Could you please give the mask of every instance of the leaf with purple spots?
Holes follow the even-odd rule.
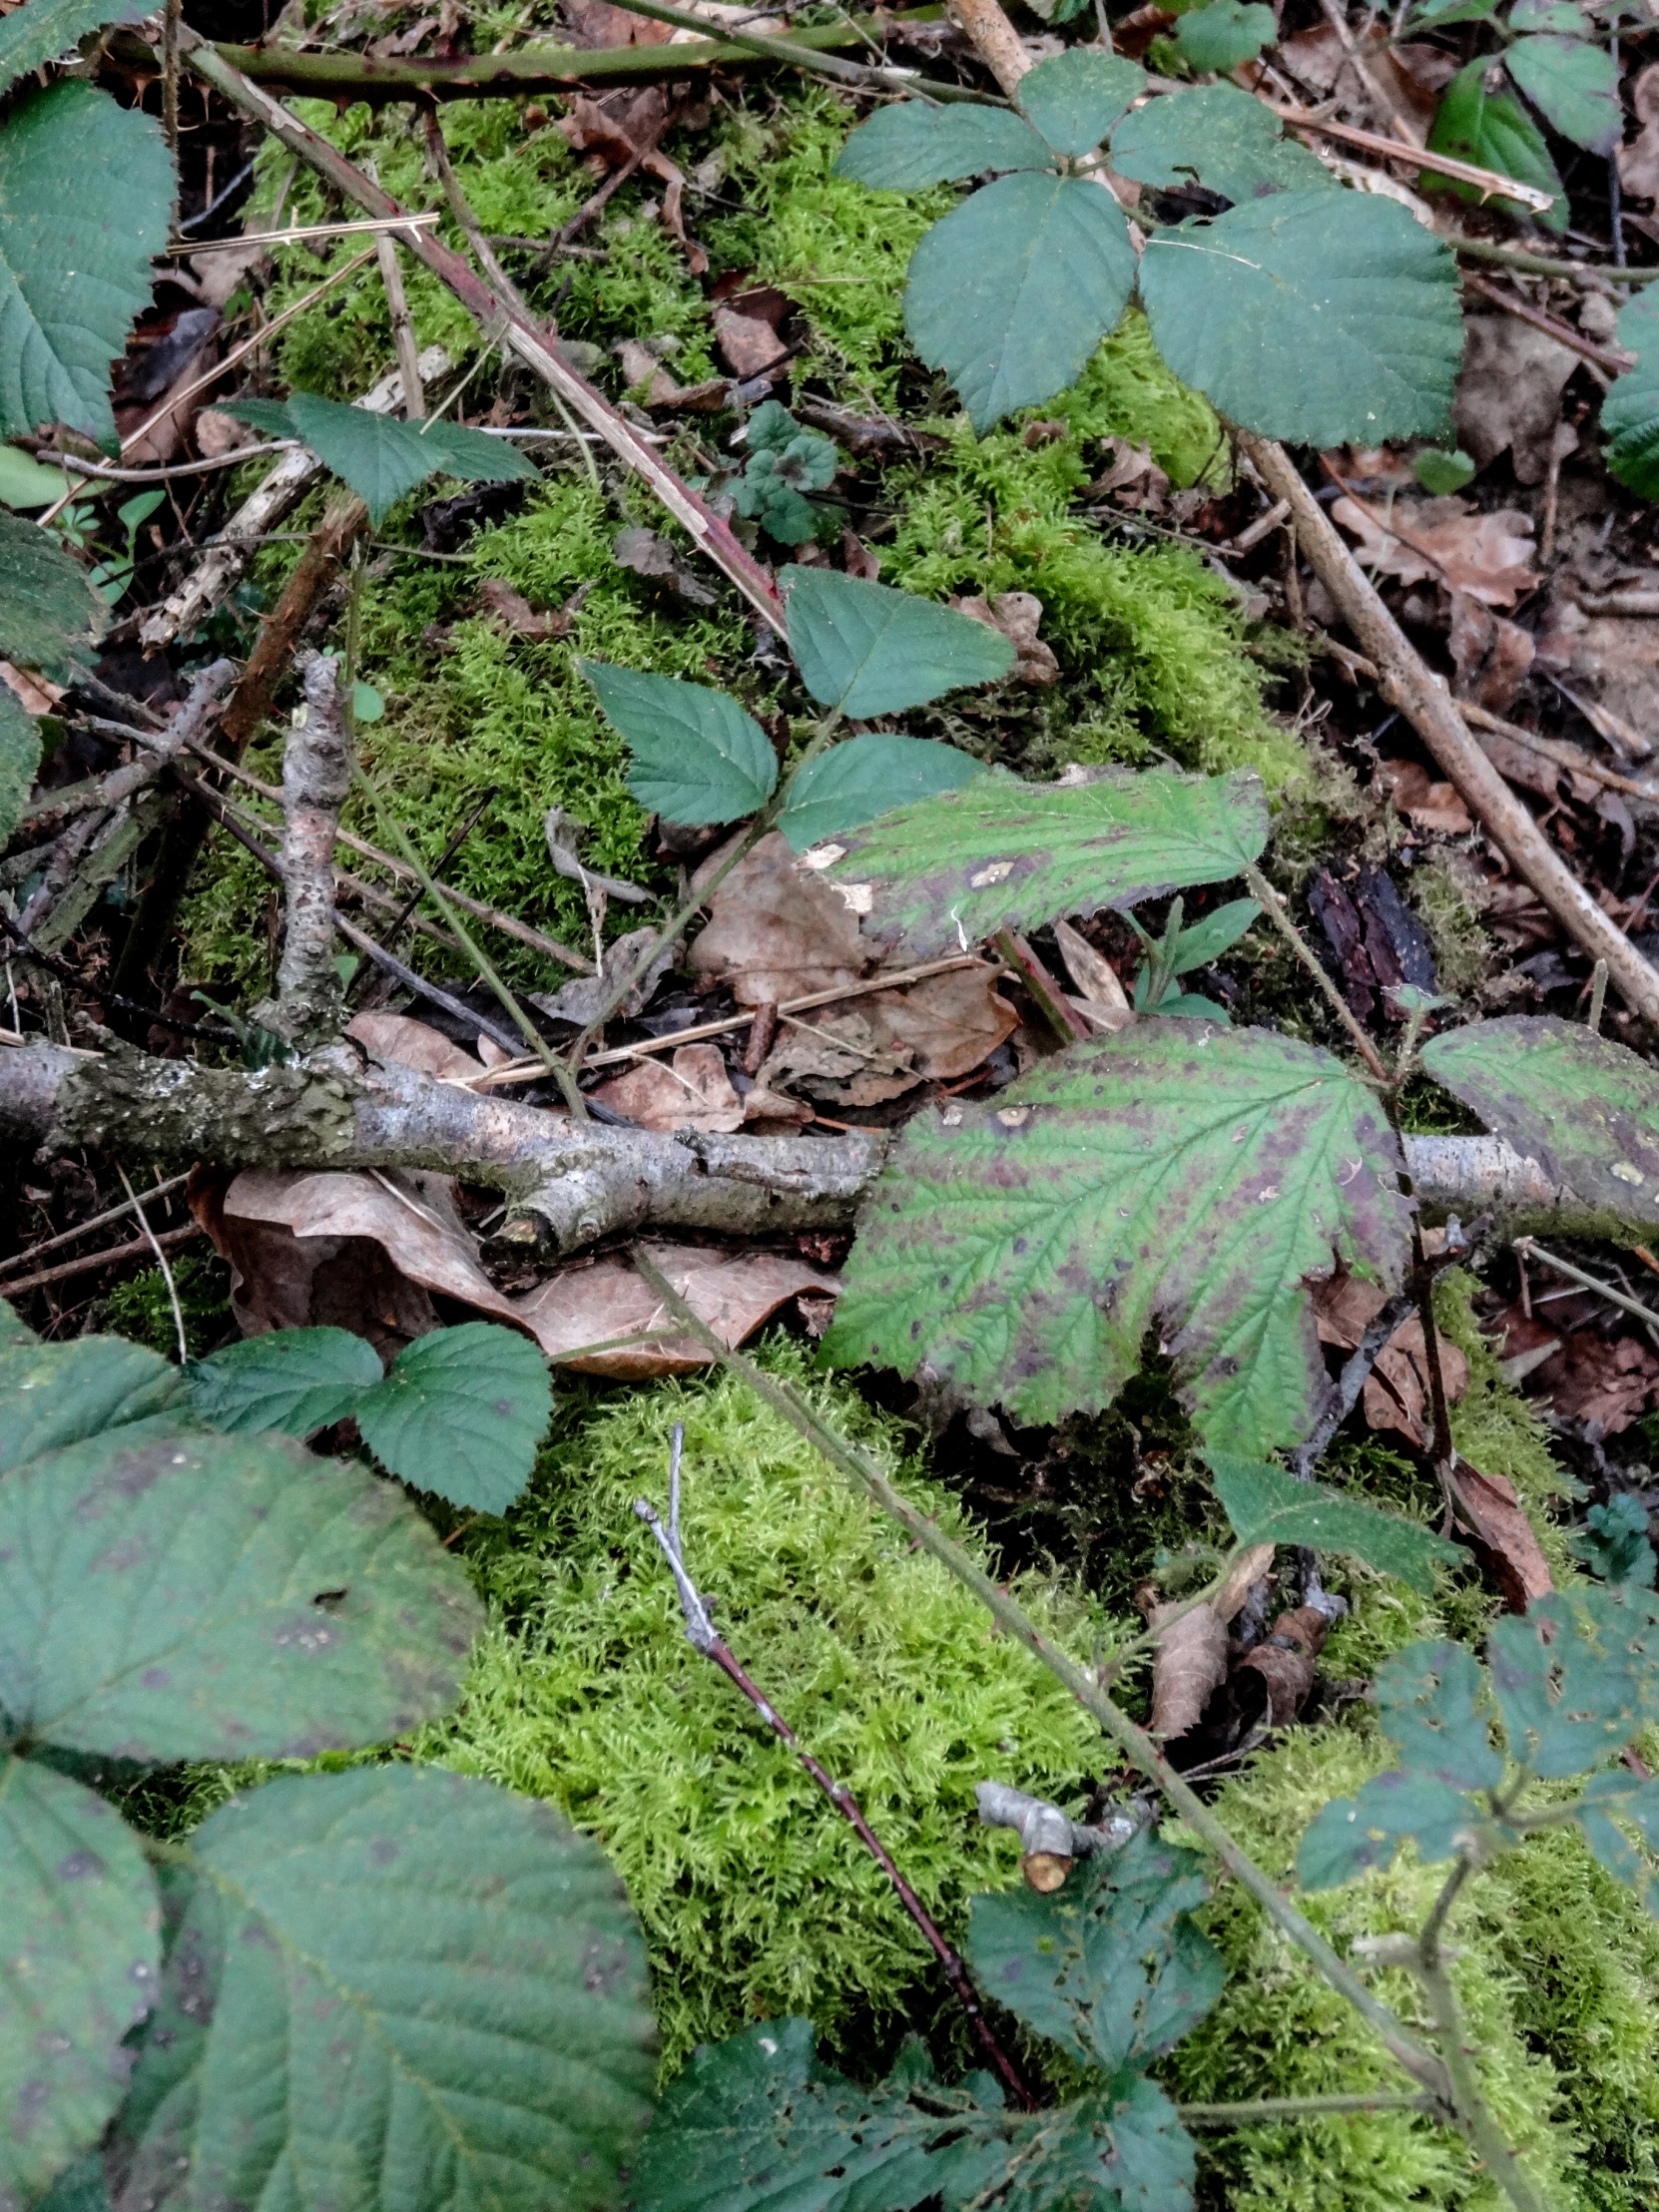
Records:
[[[1398,1188],[1401,1153],[1370,1090],[1328,1052],[1271,1032],[1152,1017],[1044,1063],[985,1106],[956,1102],[910,1123],[865,1202],[825,1357],[837,1366],[874,1362],[910,1375],[923,1367],[978,1402],[998,1402],[1031,1424],[1107,1406],[1139,1368],[1149,1331],[1173,1358],[1191,1415],[1209,1443],[1256,1457],[1306,1438],[1328,1389],[1306,1286],[1342,1260],[1392,1289],[1403,1268],[1410,1211]]]

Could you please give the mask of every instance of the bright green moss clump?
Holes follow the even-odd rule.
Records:
[[[1061,1687],[993,1625],[980,1606],[741,1383],[725,1379],[605,1396],[587,1421],[570,1421],[544,1456],[531,1499],[493,1533],[469,1540],[469,1552],[502,1618],[478,1651],[456,1719],[427,1733],[421,1751],[560,1804],[611,1853],[648,1934],[667,2065],[676,2067],[696,2041],[731,2034],[757,2018],[804,2012],[860,2072],[875,2062],[870,2029],[892,2038],[939,2003],[938,1971],[873,1861],[730,1682],[688,1645],[668,1568],[632,1506],[642,1491],[665,1503],[669,1425],[686,1421],[684,1533],[687,1561],[740,1663],[860,1807],[929,1910],[959,1935],[969,1894],[1006,1885],[1018,1844],[977,1824],[973,1784],[990,1776],[1075,1804],[1100,1760],[1098,1731]],[[842,1384],[808,1384],[889,1470],[901,1466],[897,1433]],[[905,1466],[906,1494],[971,1543],[958,1503]],[[1079,1649],[1090,1645],[1084,1616],[1062,1617],[1038,1593],[1036,1603]],[[805,1363],[787,1347],[768,1356],[806,1377]]]

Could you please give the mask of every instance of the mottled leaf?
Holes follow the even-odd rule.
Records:
[[[1628,1048],[1581,1025],[1550,1016],[1512,1016],[1482,1022],[1429,1039],[1422,1051],[1424,1069],[1518,1151],[1536,1160],[1551,1182],[1569,1185],[1579,1197],[1605,1209],[1611,1220],[1659,1225],[1659,1071]]]
[[[1511,91],[1505,89],[1501,71],[1487,54],[1466,65],[1445,87],[1427,141],[1428,150],[1469,162],[1553,196],[1551,208],[1538,216],[1518,202],[1497,196],[1485,204],[1512,216],[1530,218],[1559,233],[1569,221],[1566,197],[1541,131]],[[1420,181],[1423,189],[1448,191],[1469,202],[1483,201],[1477,187],[1455,182],[1432,172],[1424,172]]]
[[[9,839],[23,814],[39,772],[42,751],[37,726],[8,687],[0,683],[0,843]]]
[[[189,1424],[189,1395],[179,1371],[152,1351],[116,1337],[89,1337],[49,1345],[27,1337],[0,1344],[0,1473],[49,1451],[136,1423],[148,1423],[145,1433],[158,1432],[157,1417],[165,1415],[173,1426]]]
[[[1145,72],[1128,60],[1098,48],[1076,47],[1038,62],[1020,81],[1017,98],[1023,111],[1048,145],[1061,155],[1081,158],[1093,152],[1146,88]]]
[[[1383,1733],[1393,1743],[1405,1768],[1463,1790],[1496,1789],[1503,1776],[1504,1759],[1489,1741],[1488,1704],[1478,1663],[1468,1650],[1448,1640],[1415,1643],[1388,1658],[1379,1670],[1374,1691]]]
[[[956,689],[996,681],[1012,668],[1015,649],[1001,633],[929,600],[830,570],[791,566],[781,571],[780,582],[786,594],[789,641],[803,682],[814,699],[855,720],[899,713]]]
[[[973,195],[924,234],[911,259],[904,304],[906,328],[923,362],[949,376],[976,431],[982,434],[1008,413],[1046,399],[1075,381],[1104,337],[1117,326],[1135,283],[1137,264],[1123,212],[1111,192],[1085,179],[1028,172],[1004,177]]]
[[[915,191],[939,182],[997,172],[1051,167],[1051,150],[1027,123],[1007,110],[957,103],[938,107],[910,99],[878,110],[850,135],[835,162],[834,173],[874,189]]]
[[[111,23],[136,21],[144,12],[141,0],[30,0],[0,21],[0,92],[10,87],[19,77],[62,56],[67,56],[91,33]]]
[[[32,2208],[32,2212],[112,2212],[102,2152],[94,2150],[85,2154],[63,2170],[48,2192]]]
[[[1141,264],[1141,291],[1158,349],[1174,372],[1238,424],[1263,434],[1320,446],[1433,435],[1446,425],[1463,342],[1455,258],[1395,203],[1366,193],[1298,190],[1241,205],[1214,219],[1154,233]]]
[[[381,1381],[380,1360],[364,1339],[337,1327],[276,1331],[237,1343],[191,1366],[187,1376],[192,1398],[201,1417],[227,1434],[275,1429],[300,1439],[349,1415],[360,1392]]]
[[[1601,425],[1609,440],[1605,453],[1610,472],[1622,483],[1646,499],[1659,499],[1659,301],[1648,287],[1637,291],[1618,312],[1617,342],[1636,356],[1635,365],[1617,377],[1601,405]]]
[[[710,688],[595,661],[579,664],[608,718],[628,742],[632,759],[628,788],[640,802],[672,823],[699,826],[736,821],[757,812],[777,784],[777,756],[764,731],[731,696]]]
[[[1192,70],[1225,72],[1255,58],[1277,38],[1277,24],[1273,8],[1246,0],[1210,0],[1210,4],[1189,10],[1178,16],[1175,33],[1177,46]]]
[[[779,822],[780,830],[799,853],[826,839],[846,832],[896,809],[956,789],[985,773],[983,764],[947,744],[880,733],[868,733],[837,746],[806,765],[794,780]]]
[[[1139,1367],[1143,1338],[1156,1326],[1201,1433],[1222,1448],[1257,1456],[1307,1436],[1328,1388],[1305,1285],[1346,1255],[1389,1286],[1400,1278],[1408,1216],[1397,1186],[1399,1149],[1370,1094],[1331,1054],[1273,1032],[1144,1017],[1113,1037],[1066,1050],[982,1106],[959,1101],[911,1120],[865,1201],[826,1354],[838,1365],[878,1362],[912,1375],[921,1366],[978,1401],[999,1401],[1033,1424],[1108,1404]]]
[[[1631,1739],[1652,1702],[1659,1641],[1652,1594],[1626,1584],[1619,1589],[1587,1588],[1558,1592],[1532,1603],[1524,1617],[1507,1616],[1493,1624],[1488,1640],[1488,1662],[1511,1756],[1548,1780],[1576,1775],[1598,1765]]]
[[[1304,1890],[1319,1891],[1337,1887],[1364,1873],[1390,1867],[1402,1842],[1413,1841],[1420,1861],[1430,1864],[1454,1856],[1459,1835],[1472,1833],[1479,1825],[1479,1813],[1461,1793],[1431,1776],[1395,1769],[1372,1778],[1355,1799],[1340,1799],[1326,1806],[1305,1833],[1298,1854],[1298,1876]]]
[[[1246,202],[1278,192],[1341,189],[1317,158],[1297,141],[1286,136],[1277,120],[1262,103],[1232,84],[1221,84],[1168,94],[1128,114],[1112,136],[1112,167],[1126,177],[1161,190],[1196,182],[1234,202]]]
[[[1315,1483],[1299,1480],[1282,1468],[1212,1450],[1206,1454],[1218,1493],[1238,1541],[1247,1547],[1269,1542],[1302,1545],[1316,1550],[1347,1553],[1409,1583],[1425,1595],[1432,1594],[1435,1565],[1456,1565],[1466,1556],[1458,1547],[1423,1526]]]
[[[1623,1766],[1589,1779],[1583,1791],[1578,1821],[1599,1863],[1620,1882],[1632,1889],[1649,1912],[1659,1919],[1659,1871],[1653,1863],[1659,1852],[1659,1779],[1642,1780]],[[1608,1816],[1613,1815],[1635,1828],[1646,1850],[1636,1848]]]
[[[414,1340],[398,1356],[386,1378],[357,1399],[353,1413],[364,1441],[389,1470],[416,1487],[434,1492],[454,1504],[487,1513],[501,1513],[523,1492],[551,1414],[552,1394],[547,1364],[534,1341],[503,1325],[480,1322],[434,1332]]]
[[[976,780],[957,792],[903,809],[815,856],[863,917],[863,933],[917,960],[964,948],[1005,925],[1027,930],[1066,915],[1129,907],[1157,892],[1234,877],[1257,858],[1265,844],[1269,818],[1261,781],[1247,771],[1210,779],[1157,770],[1080,785],[1033,785],[998,776]]]
[[[1581,38],[1590,36],[1591,26],[1575,0],[1516,0],[1509,13],[1508,26],[1513,34],[1553,32]]]
[[[309,1757],[325,1749],[384,1741],[442,1711],[452,1699],[480,1613],[465,1573],[400,1493],[362,1467],[312,1457],[282,1439],[192,1434],[127,1442],[119,1429],[11,1470],[0,1483],[0,1706],[33,1736],[69,1749],[146,1761]]]
[[[138,1839],[108,1804],[78,1783],[33,1762],[0,1756],[0,2204],[27,2204],[96,2139],[124,2092],[123,2039],[156,1999],[160,1956],[160,1916],[156,1889]]]
[[[1549,123],[1572,143],[1605,157],[1616,148],[1622,136],[1623,120],[1616,65],[1608,51],[1579,37],[1549,34],[1519,38],[1505,50],[1504,64],[1515,85],[1537,106]]]
[[[33,433],[40,424],[61,421],[114,450],[115,430],[109,395],[111,359],[122,354],[133,318],[151,302],[152,260],[165,249],[175,190],[172,166],[159,121],[137,107],[124,108],[82,79],[66,78],[21,99],[0,128],[0,436]]]
[[[54,681],[71,682],[78,666],[90,663],[109,616],[109,606],[89,584],[85,572],[50,533],[19,515],[0,509],[0,656],[25,669],[38,669]]]
[[[642,1941],[621,1885],[597,1845],[574,1834],[554,1807],[439,1769],[394,1765],[276,1780],[221,1808],[191,1839],[193,1883],[163,1975],[163,1998],[117,2130],[124,2203],[150,2206],[276,2205],[307,2212],[597,2212],[618,2202],[618,2167],[631,2154],[649,2115],[655,2039]]]

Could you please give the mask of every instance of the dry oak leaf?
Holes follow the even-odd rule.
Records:
[[[1540,579],[1527,565],[1533,553],[1533,518],[1517,509],[1472,514],[1464,501],[1454,497],[1421,501],[1395,500],[1390,515],[1415,543],[1393,535],[1349,497],[1337,500],[1331,512],[1343,528],[1363,543],[1362,564],[1402,583],[1432,580],[1493,606],[1509,606]]]
[[[1379,763],[1379,776],[1391,791],[1395,808],[1418,828],[1454,836],[1470,835],[1475,826],[1460,796],[1449,782],[1433,781],[1419,764],[1400,760],[1384,760]]]
[[[1549,1594],[1553,1587],[1550,1572],[1522,1504],[1512,1484],[1503,1476],[1483,1474],[1459,1458],[1443,1479],[1457,1518],[1474,1540],[1475,1549],[1501,1586],[1509,1610],[1522,1613],[1533,1599]]]
[[[534,1332],[547,1359],[591,1373],[630,1380],[685,1374],[707,1365],[712,1355],[693,1338],[668,1336],[636,1349],[622,1347],[572,1358],[583,1347],[672,1327],[654,1292],[624,1258],[608,1257],[568,1267],[517,1303],[517,1317]],[[643,1248],[672,1286],[728,1348],[733,1350],[792,1298],[809,1292],[818,1300],[832,1299],[838,1286],[834,1274],[794,1256],[749,1250],[732,1253],[696,1247],[650,1246]]]
[[[1629,100],[1639,128],[1636,136],[1618,149],[1615,156],[1621,187],[1628,196],[1659,203],[1659,62],[1641,70],[1630,87]]]
[[[1534,660],[1534,641],[1531,634],[1463,591],[1451,592],[1450,650],[1457,677],[1456,692],[1494,714],[1506,714]]]
[[[803,870],[783,834],[773,830],[732,870],[712,896],[709,921],[689,949],[692,969],[710,983],[729,986],[740,1007],[774,1004],[859,981],[869,968],[873,948],[861,937],[857,918],[838,891],[810,870]],[[712,875],[730,849],[730,840],[708,856],[693,878],[695,888]]]
[[[1426,1348],[1420,1318],[1412,1313],[1383,1346],[1363,1388],[1362,1405],[1368,1427],[1398,1432],[1419,1449],[1427,1448],[1431,1435]],[[1366,1329],[1386,1302],[1383,1292],[1360,1276],[1339,1274],[1316,1287],[1313,1300],[1320,1341],[1349,1353],[1357,1349]],[[1442,1381],[1448,1402],[1457,1402],[1466,1390],[1469,1371],[1465,1355],[1442,1337],[1438,1341]]]
[[[360,1012],[348,1024],[346,1034],[362,1044],[374,1058],[392,1061],[417,1070],[439,1080],[451,1080],[479,1074],[481,1062],[428,1024],[400,1014]]]
[[[1465,353],[1456,389],[1455,416],[1459,443],[1482,468],[1509,449],[1516,481],[1526,485],[1541,483],[1547,474],[1564,385],[1581,362],[1578,354],[1547,334],[1507,313],[1465,316]]]
[[[1561,1332],[1558,1319],[1548,1325],[1536,1318],[1526,1320],[1517,1304],[1502,1316],[1504,1358],[1514,1358],[1540,1347],[1559,1332],[1559,1347],[1526,1377],[1528,1393],[1548,1402],[1558,1417],[1597,1423],[1604,1437],[1627,1430],[1659,1397],[1659,1354],[1635,1336],[1606,1337],[1590,1327]]]
[[[646,1129],[665,1132],[681,1129],[730,1133],[744,1126],[744,1104],[732,1082],[722,1053],[714,1043],[685,1044],[674,1051],[671,1059],[649,1056],[595,1088],[593,1099]]]
[[[1015,681],[1046,687],[1059,681],[1060,669],[1053,651],[1037,637],[1043,609],[1041,600],[1029,593],[1016,591],[999,594],[992,602],[980,597],[952,598],[949,603],[954,610],[1002,634],[1013,645],[1017,658],[1010,678]]]

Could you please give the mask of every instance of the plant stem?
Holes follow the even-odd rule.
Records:
[[[1463,2039],[1464,2027],[1451,1977],[1435,1944],[1433,1964],[1424,1956],[1414,1969],[1423,1988],[1452,2091],[1457,2121],[1477,2156],[1519,2212],[1555,2212],[1553,2207],[1522,2167],[1485,2102],[1472,2057]]]
[[[1238,2102],[1178,2104],[1176,2108],[1181,2121],[1190,2126],[1242,2127],[1276,2120],[1401,2110],[1433,2111],[1434,2099],[1428,2095],[1403,2092],[1379,2092],[1274,2098]]]
[[[1445,2067],[1373,1992],[1260,1867],[1247,1855],[1180,1775],[1166,1762],[1153,1739],[1116,1705],[1091,1675],[1045,1637],[1032,1619],[957,1543],[907,1501],[858,1447],[846,1441],[792,1388],[722,1343],[638,1247],[632,1255],[636,1269],[693,1337],[795,1426],[829,1462],[857,1483],[989,1610],[998,1623],[1056,1676],[1143,1773],[1156,1782],[1178,1814],[1335,1988],[1366,2018],[1393,2057],[1449,2114],[1451,2107]]]
[[[985,95],[969,87],[922,78],[916,71],[849,62],[811,47],[797,38],[746,32],[726,26],[723,35],[732,43],[760,57],[774,56],[808,72],[857,87],[920,94],[939,102],[987,104]],[[617,0],[629,12],[707,36],[708,19],[660,0]]]
[[[1386,1081],[1386,1070],[1380,1053],[1354,1015],[1321,962],[1281,904],[1279,896],[1259,867],[1253,864],[1244,869],[1244,878],[1275,929],[1285,938],[1325,996],[1344,1028],[1348,1031],[1373,1074],[1380,1080]]]

